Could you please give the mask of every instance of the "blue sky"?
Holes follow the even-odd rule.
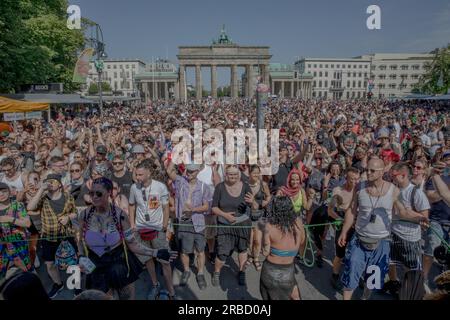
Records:
[[[269,45],[273,62],[292,63],[298,57],[347,57],[376,52],[428,52],[437,47],[441,47],[450,42],[450,0],[338,0],[334,1],[316,0],[180,0],[69,0],[69,4],[76,4],[80,6],[82,16],[92,19],[101,25],[106,45],[106,50],[110,58],[138,58],[148,62],[154,57],[167,57],[175,62],[179,45],[209,45],[213,39],[218,37],[222,24],[226,25],[227,32],[234,42],[241,45]],[[381,30],[367,30],[366,21],[369,16],[366,12],[367,7],[373,3],[381,7]],[[230,70],[219,68],[218,81],[220,85],[229,84]],[[202,70],[204,87],[209,88],[209,69]],[[194,83],[194,69],[188,69],[188,82]]]

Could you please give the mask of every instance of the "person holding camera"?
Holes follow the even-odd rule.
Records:
[[[194,253],[194,248],[197,258],[197,274],[196,279],[200,289],[204,290],[207,286],[204,274],[206,241],[205,236],[205,216],[209,211],[211,197],[212,199],[211,188],[196,178],[202,165],[192,164],[186,164],[186,177],[178,176],[174,164],[170,162],[167,171],[169,177],[173,182],[175,193],[175,205],[177,222],[182,225],[177,227],[177,237],[180,243],[181,249],[181,260],[184,268],[180,283],[181,286],[186,286],[191,273],[189,269],[189,255]]]
[[[32,214],[40,215],[42,224],[41,231],[42,257],[46,264],[48,274],[54,283],[48,297],[53,298],[64,288],[59,271],[55,263],[55,255],[62,241],[67,240],[73,248],[76,248],[71,221],[77,217],[77,212],[73,197],[69,194],[64,192],[61,180],[61,176],[57,174],[49,174],[46,178],[36,194],[29,202],[26,209]]]

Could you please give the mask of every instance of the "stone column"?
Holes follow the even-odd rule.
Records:
[[[284,98],[285,83],[284,81],[281,81],[281,92],[280,97],[283,98]]]
[[[217,66],[215,65],[211,65],[211,95],[213,98],[217,98]]]
[[[157,83],[158,82],[154,81],[152,83],[152,100],[154,100],[158,99],[158,92]]]
[[[262,65],[263,75],[262,73],[263,79],[263,83],[267,85],[269,85],[269,75],[270,77],[269,70],[269,66],[267,65]]]
[[[237,65],[231,65],[231,97],[233,98],[237,98],[238,96],[238,80]]]
[[[275,91],[275,81],[272,80],[271,83],[271,92],[274,96],[276,94]]]
[[[184,65],[180,65],[179,68],[179,79],[178,92],[179,100],[182,101],[186,101],[186,91],[185,72],[186,72],[185,67]]]
[[[252,65],[248,65],[247,67],[246,65],[247,83],[247,97],[251,98],[252,96],[253,98],[254,91],[253,87],[254,77],[254,72],[253,67]]]
[[[164,98],[166,101],[169,100],[168,87],[168,82],[164,82]]]
[[[201,70],[201,65],[197,65],[195,66],[196,76],[196,98],[197,100],[201,100],[202,98],[202,87]]]
[[[291,98],[295,97],[294,92],[294,81],[291,81],[290,86],[290,96]]]

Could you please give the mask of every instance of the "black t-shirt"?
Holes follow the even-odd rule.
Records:
[[[60,198],[55,200],[53,200],[49,198],[48,199],[50,205],[55,214],[58,215],[62,213],[63,212],[66,200],[65,196],[63,193]]]
[[[432,220],[440,222],[446,222],[450,221],[450,207],[445,201],[441,200],[439,201],[434,203],[430,203],[430,211],[429,216],[430,220]],[[425,190],[430,191],[434,191],[436,190],[433,183],[432,179],[429,179],[425,185]],[[441,179],[445,182],[448,187],[450,187],[450,176],[446,176],[440,175]]]
[[[244,182],[242,188],[240,195],[236,197],[231,196],[227,191],[225,186],[225,182],[221,182],[223,183],[218,184],[214,192],[212,204],[212,207],[216,207],[220,208],[223,212],[235,212],[236,217],[240,215],[238,212],[238,206],[245,202],[245,194],[249,192],[252,193],[251,189],[249,185]],[[230,224],[225,218],[219,216],[217,221],[223,224]]]
[[[279,188],[286,185],[287,183],[287,178],[290,172],[293,168],[293,164],[292,164],[291,160],[287,160],[287,162],[285,163],[280,163],[278,171],[273,177],[271,185],[271,191],[272,193],[276,192]]]
[[[128,171],[126,171],[123,177],[116,177],[113,173],[111,180],[119,185],[121,190],[121,194],[125,195],[128,199],[129,198],[130,192],[131,187],[133,183],[132,174]]]

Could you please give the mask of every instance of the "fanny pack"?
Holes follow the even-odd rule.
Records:
[[[142,229],[144,230],[139,230],[139,234],[142,240],[147,241],[151,241],[158,237],[158,231],[156,230]]]
[[[370,238],[357,234],[357,239],[358,237],[359,242],[363,248],[369,251],[373,251],[373,250],[377,249],[378,246],[382,239],[376,239]]]

